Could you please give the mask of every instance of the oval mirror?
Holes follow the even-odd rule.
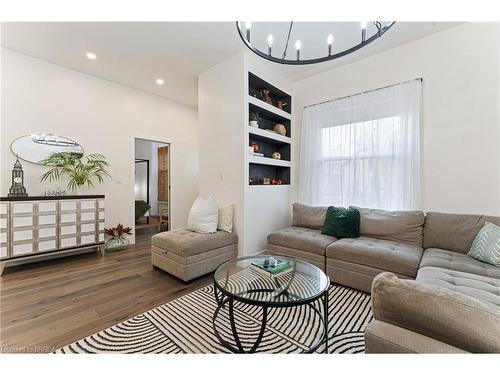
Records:
[[[37,164],[41,164],[41,161],[48,157],[51,154],[61,152],[67,152],[76,154],[80,157],[82,157],[84,152],[83,147],[74,141],[64,137],[51,134],[33,134],[21,137],[12,142],[11,147],[12,152],[20,158],[26,161]]]

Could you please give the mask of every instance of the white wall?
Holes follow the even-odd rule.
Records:
[[[187,224],[187,215],[198,190],[198,130],[196,109],[69,69],[8,50],[2,48],[1,129],[1,172],[0,194],[5,197],[10,186],[10,171],[14,162],[14,157],[10,150],[10,143],[18,137],[33,133],[54,133],[78,141],[84,148],[86,153],[103,153],[111,164],[110,172],[113,178],[96,188],[93,192],[106,194],[106,226],[122,223],[132,226],[134,222],[134,137],[171,143],[172,201],[172,223],[175,229]],[[29,195],[41,195],[50,185],[39,183],[39,176],[44,171],[44,167],[24,162],[25,182]]]
[[[239,247],[241,252],[244,239],[243,225],[244,221],[244,151],[246,153],[244,133],[244,54],[239,54],[220,63],[200,74],[198,82],[198,104],[200,148],[199,159],[200,172],[199,181],[199,193],[206,198],[211,194],[220,203],[231,204],[235,206],[234,228],[239,237]]]
[[[471,23],[458,26],[447,30],[298,82],[294,86],[294,108],[296,124],[300,124],[302,110],[304,106],[388,85],[419,77],[423,77],[423,209],[449,212],[500,215],[500,25],[490,23]],[[299,155],[300,125],[295,130],[295,162]],[[295,173],[295,182],[299,179]]]

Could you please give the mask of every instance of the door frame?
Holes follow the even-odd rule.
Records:
[[[172,143],[167,141],[156,139],[158,138],[153,137],[137,135],[132,135],[131,139],[132,145],[134,151],[133,153],[134,161],[136,160],[135,155],[135,139],[155,143],[159,143],[168,146],[168,210],[168,219],[169,221],[168,226],[168,230],[172,230],[174,221],[173,220],[173,214],[172,195],[171,191],[172,189],[172,171],[171,167],[172,161]],[[148,201],[149,199],[149,173],[148,175]],[[133,165],[134,168],[132,172],[135,173],[135,161]],[[135,198],[134,185],[132,189]],[[134,224],[134,232],[135,230],[135,220],[133,220]],[[134,210],[133,204],[131,209]],[[148,164],[148,172],[149,170],[149,162]],[[136,217],[134,213],[132,217]],[[134,180],[135,183],[135,177]]]

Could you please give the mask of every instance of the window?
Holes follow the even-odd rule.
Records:
[[[410,209],[419,207],[420,191],[420,170],[419,113],[420,81],[414,81],[400,85],[354,96],[311,107],[305,108],[302,126],[301,161],[299,184],[299,197],[302,202],[312,204],[342,206],[354,205],[373,208],[398,209]]]

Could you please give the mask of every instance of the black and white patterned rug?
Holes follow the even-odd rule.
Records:
[[[203,288],[146,312],[57,350],[56,353],[228,353],[229,351],[221,345],[214,334],[212,319],[216,305],[213,285]],[[332,285],[329,291],[329,353],[364,353],[364,330],[372,318],[369,294],[338,285]],[[303,351],[321,337],[322,327],[318,316],[312,313],[312,309],[303,306],[290,308],[275,308],[268,310],[268,321],[265,333],[257,353],[295,353]],[[254,342],[259,332],[261,308],[235,303],[236,323],[244,346]],[[216,322],[219,331],[224,339],[231,340],[231,331],[225,308]],[[324,353],[325,348],[323,344],[317,351]]]

